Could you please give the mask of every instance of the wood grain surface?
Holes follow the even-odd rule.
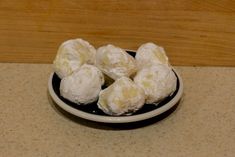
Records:
[[[173,65],[195,65],[218,66],[235,66],[235,1],[223,0],[218,1],[214,0],[200,1],[192,0],[179,0],[175,1],[169,0],[128,0],[124,1],[114,0],[47,0],[0,0],[0,62],[19,62],[42,63],[51,63],[61,42],[73,38],[82,38],[88,41],[96,47],[109,43],[128,49],[137,49],[139,45],[149,41],[155,42],[165,48]]]

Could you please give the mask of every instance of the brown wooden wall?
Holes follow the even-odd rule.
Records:
[[[235,66],[235,1],[223,0],[138,0],[39,0],[0,0],[0,62],[24,62],[51,63],[55,55],[58,46],[65,40],[79,37],[89,41],[97,47],[109,43],[128,49],[135,49],[141,44],[145,42],[151,41],[165,47],[173,65],[212,65]]]

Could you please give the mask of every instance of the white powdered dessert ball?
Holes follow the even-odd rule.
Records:
[[[142,89],[135,84],[132,80],[126,77],[122,77],[118,79],[115,82],[107,88],[101,91],[99,95],[98,106],[101,110],[107,114],[112,115],[118,116],[119,115],[130,115],[139,109],[144,105],[145,99],[145,95],[143,89]]]
[[[136,76],[134,78],[134,82],[145,91],[146,98],[146,102],[147,104],[156,103],[160,102],[162,100],[166,97],[172,94],[176,89],[177,79],[174,73],[171,68],[165,65],[159,64],[157,65],[153,65],[149,67],[146,67],[137,72]]]
[[[115,80],[119,78],[124,76],[128,77],[134,73],[135,73],[137,69],[135,59],[124,50],[120,48],[109,44],[109,45],[98,48],[96,55],[96,66],[100,68],[106,75]]]
[[[62,79],[60,85],[60,92],[61,96],[77,104],[87,104],[96,101],[101,90],[101,87],[104,83],[104,77],[101,71],[96,67],[92,65],[84,64],[76,71],[72,74]]]
[[[138,69],[140,69],[146,66],[149,66],[155,64],[160,64],[169,65],[168,58],[165,52],[163,47],[157,46],[156,44],[152,43],[146,43],[142,45],[138,48],[135,58],[137,63]]]
[[[54,65],[54,69],[56,73],[61,79],[71,74],[76,70],[82,65],[86,63],[90,64],[94,64],[95,63],[95,59],[96,49],[86,41],[85,41],[81,39],[71,39],[73,40],[64,41],[66,42],[62,43],[58,50],[56,57],[53,63]]]

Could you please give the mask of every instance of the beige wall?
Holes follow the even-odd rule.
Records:
[[[177,2],[172,0],[105,0],[63,0],[59,1],[55,0],[0,0],[0,62],[30,62],[51,63],[55,55],[57,48],[62,41],[72,38],[82,37],[97,47],[104,44],[111,43],[124,48],[135,49],[141,44],[145,42],[152,41],[162,46],[164,46],[171,61],[175,65],[216,65],[235,66],[235,1],[223,0],[218,1],[214,0],[199,1],[193,0],[178,0]]]

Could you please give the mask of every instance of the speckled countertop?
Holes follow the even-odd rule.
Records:
[[[55,106],[48,95],[47,88],[47,82],[49,75],[52,70],[51,65],[41,64],[14,64],[0,63],[0,157],[9,157],[22,156],[26,157],[39,156],[73,157],[77,156],[82,157],[118,157],[137,156],[148,157],[160,156],[169,157],[217,157],[226,156],[233,157],[235,153],[235,68],[205,67],[176,67],[182,77],[185,85],[183,98],[174,112],[164,119],[143,127],[129,128],[123,129],[111,126],[94,123],[77,118],[61,113]]]

